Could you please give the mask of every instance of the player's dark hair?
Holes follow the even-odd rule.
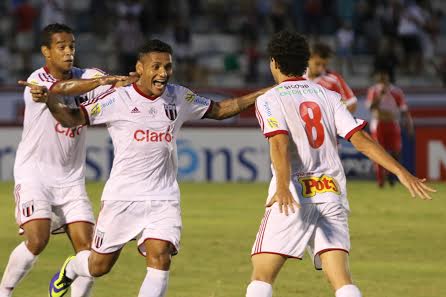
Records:
[[[64,24],[55,23],[47,25],[42,31],[41,34],[41,45],[44,46],[51,47],[52,35],[58,33],[66,33],[73,34],[73,30],[68,26]]]
[[[330,46],[324,43],[321,43],[320,42],[313,44],[313,46],[311,48],[311,55],[316,55],[324,59],[327,59],[332,57],[333,55],[333,51]]]
[[[285,31],[280,31],[272,36],[272,37],[268,44],[268,53],[269,57],[274,59],[278,64],[281,73],[288,76],[299,76],[304,73],[308,65],[308,60],[310,55],[308,43],[305,37],[295,32]]]
[[[168,44],[160,40],[156,39],[151,39],[153,40],[150,40],[141,47],[138,54],[138,59],[140,59],[145,55],[151,52],[159,52],[168,53],[172,55],[173,53],[172,47]]]

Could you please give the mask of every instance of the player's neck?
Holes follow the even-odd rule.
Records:
[[[44,67],[45,71],[46,71],[54,77],[55,79],[62,80],[70,79],[71,77],[71,70],[69,71],[62,71],[50,64],[46,64]]]
[[[280,74],[277,80],[278,84],[288,81],[295,81],[304,80],[306,79],[301,76],[290,76]]]

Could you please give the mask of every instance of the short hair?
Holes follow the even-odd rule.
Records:
[[[55,23],[47,25],[42,31],[41,34],[41,45],[44,46],[51,47],[52,35],[58,33],[66,33],[73,34],[73,30],[68,26],[64,24]]]
[[[327,59],[332,57],[333,53],[333,51],[330,46],[324,43],[321,43],[320,42],[313,44],[313,46],[311,48],[311,56],[316,55],[324,59]]]
[[[308,60],[310,55],[308,43],[305,37],[297,33],[284,30],[274,34],[268,44],[268,55],[276,61],[280,70],[284,75],[291,76],[300,76],[305,72],[308,65]]]
[[[163,52],[168,53],[172,55],[173,53],[172,47],[168,44],[160,40],[156,39],[151,39],[153,40],[150,40],[145,44],[141,47],[138,53],[138,60],[139,60],[145,55],[151,52]]]

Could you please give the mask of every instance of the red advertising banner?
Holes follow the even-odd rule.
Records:
[[[418,177],[425,177],[431,180],[441,180],[446,181],[446,126],[434,127],[416,127],[416,172]]]

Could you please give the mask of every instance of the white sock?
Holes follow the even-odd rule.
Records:
[[[66,267],[66,276],[71,279],[74,280],[78,277],[85,277],[92,278],[92,277],[89,271],[88,264],[88,260],[91,253],[90,251],[82,251],[78,253],[77,253],[75,258],[71,261],[70,261]]]
[[[254,280],[249,284],[247,288],[246,297],[272,297],[272,285],[268,283],[261,281]]]
[[[31,269],[38,257],[32,254],[26,246],[25,242],[23,242],[14,249],[10,255],[9,260],[4,273],[2,280],[0,284],[0,296],[3,297],[3,296],[8,297],[12,296],[12,291],[17,285],[26,275]]]
[[[361,293],[358,287],[352,284],[348,284],[350,285],[345,285],[337,290],[335,294],[336,297],[362,297]]]
[[[166,292],[169,278],[169,271],[165,271],[152,268],[148,267],[146,276],[141,286],[140,291],[138,297],[164,297]]]
[[[71,286],[71,297],[90,297],[91,295],[92,287],[94,282],[94,278],[93,277],[89,277],[79,276],[74,281]]]

